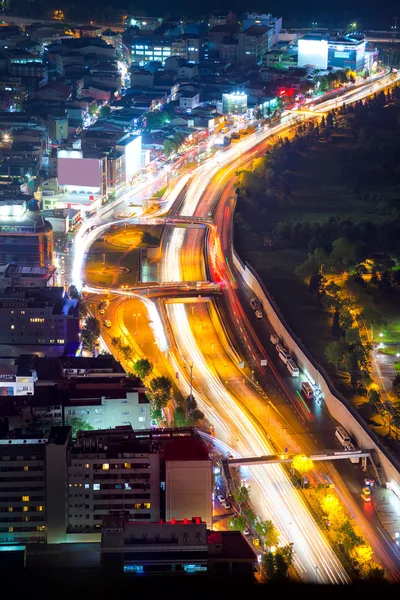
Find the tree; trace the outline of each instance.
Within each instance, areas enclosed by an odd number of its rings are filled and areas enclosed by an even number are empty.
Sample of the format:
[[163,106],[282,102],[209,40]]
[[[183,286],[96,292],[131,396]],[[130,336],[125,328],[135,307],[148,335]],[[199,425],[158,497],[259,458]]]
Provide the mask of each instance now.
[[275,581],[281,581],[287,579],[288,575],[288,571],[293,561],[293,546],[288,545],[275,552],[269,552],[264,555],[262,561],[262,567],[264,575],[268,580]]
[[280,533],[271,520],[267,520],[263,521],[255,521],[254,527],[257,533],[263,540],[266,546],[270,548],[275,547],[278,545],[280,537]]
[[341,272],[345,271],[355,260],[356,256],[356,249],[355,245],[348,241],[346,238],[342,237],[335,240],[332,245],[332,251],[329,258],[331,264],[335,269],[336,271]]
[[385,582],[385,572],[383,568],[376,563],[375,562],[371,562],[366,570],[366,572],[365,579],[366,579],[370,582],[377,583],[381,583]]
[[246,519],[247,522],[251,528],[253,528],[256,521],[256,515],[252,508],[246,508],[244,509],[243,510],[243,514]]
[[370,545],[364,544],[360,544],[362,545],[357,545],[351,550],[349,554],[351,559],[352,559],[356,566],[362,572],[367,569],[372,560],[373,555],[373,551]]
[[89,316],[86,320],[85,325],[82,331],[82,336],[85,342],[88,347],[92,347],[95,340],[99,337],[100,333],[100,325],[99,321],[95,317]]
[[312,459],[304,455],[299,455],[294,456],[291,465],[292,469],[294,469],[301,475],[302,481],[303,485],[304,476],[311,471],[314,467]]
[[184,409],[180,406],[177,406],[174,410],[174,426],[177,427],[184,427],[186,424],[186,418]]
[[342,332],[339,321],[339,311],[336,309],[333,315],[332,326],[332,336],[338,340],[339,339]]
[[164,408],[168,403],[172,397],[172,383],[170,379],[164,376],[153,378],[150,383],[148,392],[148,396],[152,405],[153,410],[160,410]]
[[230,520],[229,525],[232,530],[243,532],[247,525],[244,516],[238,514],[235,518]]
[[332,494],[327,494],[322,500],[320,504],[322,509],[327,516],[330,522],[332,527],[336,530],[340,528],[343,524],[345,520],[345,517],[342,506],[341,506],[337,497]]
[[374,409],[376,406],[380,401],[381,395],[380,396],[380,391],[373,388],[369,390],[368,396],[368,400],[370,404]]
[[197,408],[190,413],[190,419],[193,423],[194,424],[198,422],[198,421],[202,421],[205,417],[204,413],[199,409]]
[[233,496],[235,501],[239,504],[239,509],[241,513],[241,505],[249,500],[249,493],[250,489],[246,486],[242,485],[241,487],[237,488],[234,492]]
[[338,371],[342,367],[347,370],[350,368],[351,360],[349,349],[347,343],[343,340],[337,340],[339,341],[329,342],[325,348],[325,356],[328,362],[334,365]]
[[133,370],[136,375],[142,380],[146,379],[152,372],[153,370],[153,365],[148,359],[144,358],[143,358],[136,360],[133,366]]
[[68,294],[71,299],[80,299],[81,297],[81,295],[75,285],[70,285],[68,289]]
[[88,315],[88,310],[86,304],[81,300],[80,300],[78,305],[79,313],[79,317],[81,320],[85,319]]
[[133,355],[133,351],[130,345],[125,345],[121,347],[121,352],[123,356],[126,361],[130,361],[131,360]]
[[355,532],[349,520],[350,519],[345,519],[344,523],[340,527],[338,531],[338,539],[343,545],[346,551],[349,552],[358,544],[359,545],[363,543],[363,539],[358,536]]
[[67,417],[66,424],[67,425],[71,426],[72,430],[72,435],[75,439],[76,438],[78,431],[82,430],[83,431],[93,430],[93,427],[85,420],[79,417],[73,416]]

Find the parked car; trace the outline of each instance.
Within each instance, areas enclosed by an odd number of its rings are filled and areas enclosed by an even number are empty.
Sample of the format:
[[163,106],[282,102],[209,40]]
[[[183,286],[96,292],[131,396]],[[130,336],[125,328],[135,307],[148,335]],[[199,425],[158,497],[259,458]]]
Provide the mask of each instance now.
[[104,320],[104,322],[103,322],[105,327],[110,328],[111,328],[112,324],[110,320]]
[[224,507],[226,510],[231,509],[231,504],[229,502],[225,501],[226,502],[222,502],[223,509]]
[[243,531],[243,535],[247,536],[250,535],[250,530],[246,527]]
[[104,315],[105,314],[105,310],[104,309],[100,309],[102,310],[99,310],[99,314]]
[[217,497],[218,501],[221,503],[225,502],[225,498],[222,494],[218,494]]

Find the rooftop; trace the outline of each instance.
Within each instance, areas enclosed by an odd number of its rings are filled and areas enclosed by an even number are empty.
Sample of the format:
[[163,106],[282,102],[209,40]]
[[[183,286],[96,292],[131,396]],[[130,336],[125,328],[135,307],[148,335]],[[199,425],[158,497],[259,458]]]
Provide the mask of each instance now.
[[165,447],[165,461],[209,461],[210,459],[208,452],[202,441],[198,438],[193,437],[189,438],[184,437],[180,438],[175,438],[166,442]]

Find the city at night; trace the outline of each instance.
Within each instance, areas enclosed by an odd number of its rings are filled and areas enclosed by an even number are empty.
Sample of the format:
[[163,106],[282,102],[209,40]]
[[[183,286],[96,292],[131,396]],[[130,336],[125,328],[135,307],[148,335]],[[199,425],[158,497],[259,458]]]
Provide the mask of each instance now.
[[247,5],[243,3],[190,5],[179,0],[149,6],[101,0],[82,4],[52,0],[1,0],[0,7],[0,561],[4,589],[15,594],[108,597],[159,587],[160,593],[260,593],[290,585],[290,595],[336,593],[339,585],[356,594],[391,593],[400,581],[400,11],[393,0],[374,6],[356,1],[325,6],[315,1]]

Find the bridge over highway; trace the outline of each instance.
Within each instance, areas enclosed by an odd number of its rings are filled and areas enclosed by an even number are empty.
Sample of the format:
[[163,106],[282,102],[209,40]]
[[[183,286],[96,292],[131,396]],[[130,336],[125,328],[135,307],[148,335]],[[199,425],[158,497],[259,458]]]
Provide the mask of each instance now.
[[[285,454],[268,455],[257,457],[233,458],[228,460],[229,465],[236,466],[251,465],[266,464],[291,463],[296,455],[284,453]],[[326,461],[348,459],[355,458],[370,457],[370,451],[358,449],[358,450],[345,451],[325,450],[318,453],[308,454],[304,454],[306,456],[314,461]]]

